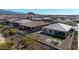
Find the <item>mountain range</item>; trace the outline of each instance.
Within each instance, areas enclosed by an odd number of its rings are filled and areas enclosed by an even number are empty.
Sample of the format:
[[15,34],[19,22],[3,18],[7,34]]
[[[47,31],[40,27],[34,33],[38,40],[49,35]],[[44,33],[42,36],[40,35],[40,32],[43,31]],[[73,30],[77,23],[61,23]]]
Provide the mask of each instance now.
[[0,9],[0,14],[25,14],[23,13],[15,12],[6,10]]
[[0,9],[0,14],[29,14],[30,16],[30,14],[34,15],[36,13],[30,12],[26,13],[18,12],[11,11]]

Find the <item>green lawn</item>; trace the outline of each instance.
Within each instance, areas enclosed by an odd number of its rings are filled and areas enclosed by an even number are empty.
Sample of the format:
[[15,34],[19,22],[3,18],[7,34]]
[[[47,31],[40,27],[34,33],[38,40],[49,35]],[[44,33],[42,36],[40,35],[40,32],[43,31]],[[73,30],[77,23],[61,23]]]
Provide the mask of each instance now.
[[55,36],[51,36],[51,38],[61,41],[65,39],[65,38],[59,36],[53,35]]

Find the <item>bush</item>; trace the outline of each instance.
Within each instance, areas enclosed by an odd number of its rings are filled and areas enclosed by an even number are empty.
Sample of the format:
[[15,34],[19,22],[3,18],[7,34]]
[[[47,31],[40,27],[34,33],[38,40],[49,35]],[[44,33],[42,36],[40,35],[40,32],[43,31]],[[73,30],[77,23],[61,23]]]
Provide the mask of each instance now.
[[8,37],[8,33],[6,32],[4,32],[3,35],[3,37],[6,37],[4,38]]
[[12,47],[14,44],[14,42],[12,41],[7,41],[7,42],[0,45],[0,49],[3,50],[7,50],[14,49]]
[[16,34],[17,30],[16,32],[16,28],[12,28],[9,30],[9,34],[13,35]]
[[23,37],[22,43],[23,41],[24,45],[32,45],[33,41],[32,37],[28,36],[30,37]]
[[4,25],[0,24],[0,29],[4,27]]

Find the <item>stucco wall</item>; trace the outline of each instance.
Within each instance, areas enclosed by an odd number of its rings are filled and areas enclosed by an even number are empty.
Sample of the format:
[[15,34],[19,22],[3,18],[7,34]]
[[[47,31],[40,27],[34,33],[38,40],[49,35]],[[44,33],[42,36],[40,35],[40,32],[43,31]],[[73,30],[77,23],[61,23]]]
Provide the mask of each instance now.
[[[50,35],[54,35],[62,37],[66,37],[65,36],[67,33],[60,31],[52,30],[47,28],[44,28],[43,27],[42,32]],[[51,32],[49,31],[51,30]]]

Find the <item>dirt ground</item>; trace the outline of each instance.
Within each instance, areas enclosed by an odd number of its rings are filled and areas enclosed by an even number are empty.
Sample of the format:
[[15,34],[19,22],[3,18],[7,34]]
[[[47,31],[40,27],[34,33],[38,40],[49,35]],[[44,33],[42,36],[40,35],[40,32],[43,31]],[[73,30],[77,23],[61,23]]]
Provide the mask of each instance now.
[[5,43],[5,39],[2,35],[1,33],[0,35],[0,44]]

